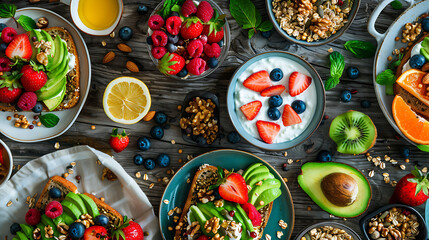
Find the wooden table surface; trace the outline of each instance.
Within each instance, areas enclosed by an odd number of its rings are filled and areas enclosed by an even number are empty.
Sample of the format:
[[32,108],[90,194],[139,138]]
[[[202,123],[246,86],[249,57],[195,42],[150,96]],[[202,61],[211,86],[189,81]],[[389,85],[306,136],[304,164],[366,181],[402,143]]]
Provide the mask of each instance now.
[[[268,41],[257,35],[248,41],[247,33],[240,28],[230,14],[228,8],[228,0],[216,1],[227,13],[233,39],[227,59],[212,75],[200,81],[188,82],[169,79],[160,73],[149,58],[146,41],[148,15],[142,16],[136,12],[138,4],[144,3],[152,10],[158,4],[159,0],[124,0],[124,14],[119,26],[130,26],[134,31],[134,37],[128,43],[134,51],[128,55],[117,52],[116,45],[121,40],[117,37],[94,37],[82,33],[90,53],[92,65],[92,84],[87,101],[78,119],[70,129],[60,137],[39,143],[25,144],[16,143],[3,136],[0,137],[11,148],[16,164],[22,165],[33,159],[55,151],[54,144],[59,141],[61,149],[85,144],[105,152],[112,153],[108,144],[109,134],[113,127],[125,128],[130,135],[130,144],[126,150],[113,156],[138,183],[149,198],[157,215],[161,196],[166,185],[157,181],[158,178],[169,177],[167,169],[159,168],[147,172],[143,167],[134,165],[133,156],[139,152],[145,157],[155,157],[160,153],[168,153],[172,160],[170,167],[175,170],[180,169],[179,159],[186,160],[188,155],[195,156],[215,149],[232,148],[247,151],[253,153],[269,162],[288,180],[288,186],[293,198],[296,216],[293,238],[307,225],[321,221],[334,220],[348,225],[362,236],[358,226],[359,218],[345,220],[337,218],[331,218],[329,214],[323,211],[300,189],[297,180],[301,165],[306,162],[315,160],[318,152],[324,148],[333,152],[335,161],[349,164],[361,170],[366,176],[371,169],[375,169],[376,175],[369,179],[372,187],[373,197],[368,212],[387,204],[394,188],[389,184],[384,183],[382,173],[388,172],[392,180],[398,180],[404,175],[417,163],[428,166],[428,154],[419,151],[403,139],[397,140],[395,132],[386,120],[377,102],[372,83],[373,59],[358,60],[343,48],[343,44],[348,40],[367,40],[375,42],[366,29],[367,19],[379,1],[362,0],[359,12],[349,30],[340,38],[332,43],[318,47],[307,47],[291,44],[275,33]],[[329,72],[328,48],[341,52],[345,56],[346,66],[356,66],[361,70],[361,76],[355,80],[348,79],[344,74],[339,85],[334,89],[326,92],[327,101],[326,113],[329,117],[318,129],[312,137],[300,145],[285,152],[267,152],[252,146],[243,140],[239,144],[231,145],[224,138],[208,148],[203,148],[187,143],[182,139],[178,121],[179,112],[176,107],[181,104],[185,95],[192,90],[209,90],[219,95],[220,101],[222,134],[226,134],[234,130],[227,113],[226,104],[226,94],[230,79],[234,71],[245,61],[256,54],[271,50],[285,50],[303,57],[315,67],[323,79],[327,79]],[[115,124],[105,115],[102,106],[102,97],[105,88],[110,81],[121,76],[131,76],[142,80],[148,85],[152,98],[152,110],[164,112],[174,120],[162,140],[152,140],[152,149],[143,153],[136,148],[137,137],[147,136],[154,122],[141,122],[131,126]],[[336,116],[350,109],[361,111],[369,115],[374,122],[378,130],[377,142],[370,152],[372,156],[390,156],[406,166],[407,170],[403,171],[389,163],[384,171],[377,168],[363,156],[344,155],[337,153],[335,143],[329,139],[328,134],[330,122]],[[49,3],[45,0],[31,6],[26,0],[15,1],[5,0],[14,3],[20,8],[30,6],[42,7],[55,11],[71,21],[69,7],[61,3]],[[386,29],[400,12],[389,7],[383,13],[378,22],[379,29]],[[339,99],[340,92],[345,89],[357,89],[350,103],[342,103]],[[144,67],[139,73],[132,73],[125,68],[126,60],[132,60]],[[114,61],[106,65],[101,63],[102,58],[109,51],[114,51],[118,54]],[[408,145],[411,150],[410,162],[406,164],[400,153],[401,147]],[[257,8],[266,17],[265,0],[253,0]],[[288,159],[299,160],[290,165],[289,171],[283,171],[281,167]],[[148,182],[134,177],[137,171],[150,175]],[[370,108],[364,109],[359,105],[362,99],[370,100],[372,104]],[[148,189],[151,182],[155,182],[155,188]],[[107,42],[106,48],[100,44],[103,40]],[[91,130],[92,125],[96,126],[96,130]],[[171,140],[175,140],[176,144],[172,145]],[[180,155],[178,149],[184,150]]]

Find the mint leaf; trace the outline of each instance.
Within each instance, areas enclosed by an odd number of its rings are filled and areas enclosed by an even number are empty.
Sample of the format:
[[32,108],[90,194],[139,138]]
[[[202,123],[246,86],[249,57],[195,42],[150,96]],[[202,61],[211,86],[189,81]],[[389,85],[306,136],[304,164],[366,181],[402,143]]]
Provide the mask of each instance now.
[[50,113],[43,115],[41,113],[40,118],[39,116],[41,122],[45,127],[50,128],[55,127],[58,123],[60,119],[59,118],[59,117],[54,114]]
[[248,37],[250,40],[253,36],[255,32],[255,30],[254,29],[250,29],[248,32]]
[[0,6],[0,18],[10,18],[14,17],[14,16],[16,12],[16,6],[13,4],[1,3]]
[[25,29],[23,30],[30,31],[36,28],[36,22],[31,18],[27,16],[23,15],[21,15],[17,20],[17,22]]
[[424,152],[429,152],[429,145],[418,145],[417,148],[418,146],[419,150],[423,151]]
[[390,85],[395,83],[396,79],[396,77],[394,73],[391,69],[387,69],[381,73],[377,75],[376,80],[377,83],[381,85]]
[[360,58],[370,58],[374,56],[375,54],[376,48],[371,42],[356,40],[350,40],[345,43],[344,46],[347,50],[354,54],[355,57]]
[[339,84],[340,80],[341,79],[331,76],[325,81],[325,90],[329,90],[333,88],[338,84]]
[[345,66],[344,58],[342,54],[336,51],[332,52],[329,56],[331,64],[330,69],[330,77],[325,82],[325,90],[329,90],[335,87],[340,81],[340,77],[342,76]]
[[257,30],[258,30],[262,32],[267,32],[272,30],[273,26],[272,22],[268,20],[267,20],[263,22],[258,26]]
[[253,3],[249,0],[231,0],[230,3],[230,10],[231,14],[239,25],[242,26],[251,26],[252,28],[256,28],[256,17],[255,15],[256,9]]
[[391,2],[391,5],[393,9],[398,10],[402,9],[402,3],[398,0],[393,0],[395,1]]

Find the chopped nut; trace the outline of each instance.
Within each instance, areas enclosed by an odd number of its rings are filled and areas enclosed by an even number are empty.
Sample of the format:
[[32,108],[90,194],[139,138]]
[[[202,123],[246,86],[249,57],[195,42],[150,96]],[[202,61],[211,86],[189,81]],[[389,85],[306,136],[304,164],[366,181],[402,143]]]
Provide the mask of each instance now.
[[106,42],[107,41],[102,40],[104,41],[101,41],[102,46],[105,47],[107,45]]
[[401,164],[400,167],[403,171],[404,170],[406,169],[406,166]]
[[150,190],[151,189],[153,188],[155,184],[153,183],[152,182],[149,186]]
[[149,175],[145,174],[144,173],[143,180],[148,180],[148,176]]
[[169,200],[165,199],[163,202],[168,205],[169,204]]
[[216,234],[220,226],[219,222],[220,220],[220,219],[216,217],[213,217],[207,221],[204,226],[204,228],[208,233],[213,232],[215,234]]
[[141,173],[140,172],[136,172],[135,174],[136,178],[140,178],[141,177]]
[[60,147],[60,146],[59,142],[56,142],[54,146],[55,149],[59,149]]

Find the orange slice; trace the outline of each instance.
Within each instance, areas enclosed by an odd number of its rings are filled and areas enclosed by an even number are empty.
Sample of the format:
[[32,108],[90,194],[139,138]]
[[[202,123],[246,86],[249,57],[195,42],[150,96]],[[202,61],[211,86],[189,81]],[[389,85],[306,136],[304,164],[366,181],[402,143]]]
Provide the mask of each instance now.
[[416,69],[410,69],[402,74],[396,81],[397,84],[417,98],[426,105],[429,106],[429,96],[425,95],[428,93],[425,86],[422,83],[422,79],[426,74],[427,73]]
[[393,116],[397,125],[404,135],[408,137],[412,141],[418,144],[427,145],[429,144],[429,122],[425,119],[421,117],[412,110],[410,106],[406,104],[406,103],[402,97],[398,95],[396,95],[393,101],[392,106],[392,110]]

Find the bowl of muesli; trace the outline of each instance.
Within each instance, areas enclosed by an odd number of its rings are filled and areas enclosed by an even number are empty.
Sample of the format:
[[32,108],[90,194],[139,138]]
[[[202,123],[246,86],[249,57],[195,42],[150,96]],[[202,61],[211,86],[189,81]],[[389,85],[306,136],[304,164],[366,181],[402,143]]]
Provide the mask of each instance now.
[[319,46],[333,41],[340,37],[349,27],[357,14],[360,3],[360,0],[296,0],[292,1],[276,0],[266,0],[266,4],[269,17],[273,24],[275,29],[286,39],[292,42],[308,46]]
[[322,222],[314,224],[305,228],[294,240],[302,240],[323,239],[332,239],[355,240],[361,240],[361,238],[350,228],[343,224],[335,222],[329,221],[325,221],[327,222]]

